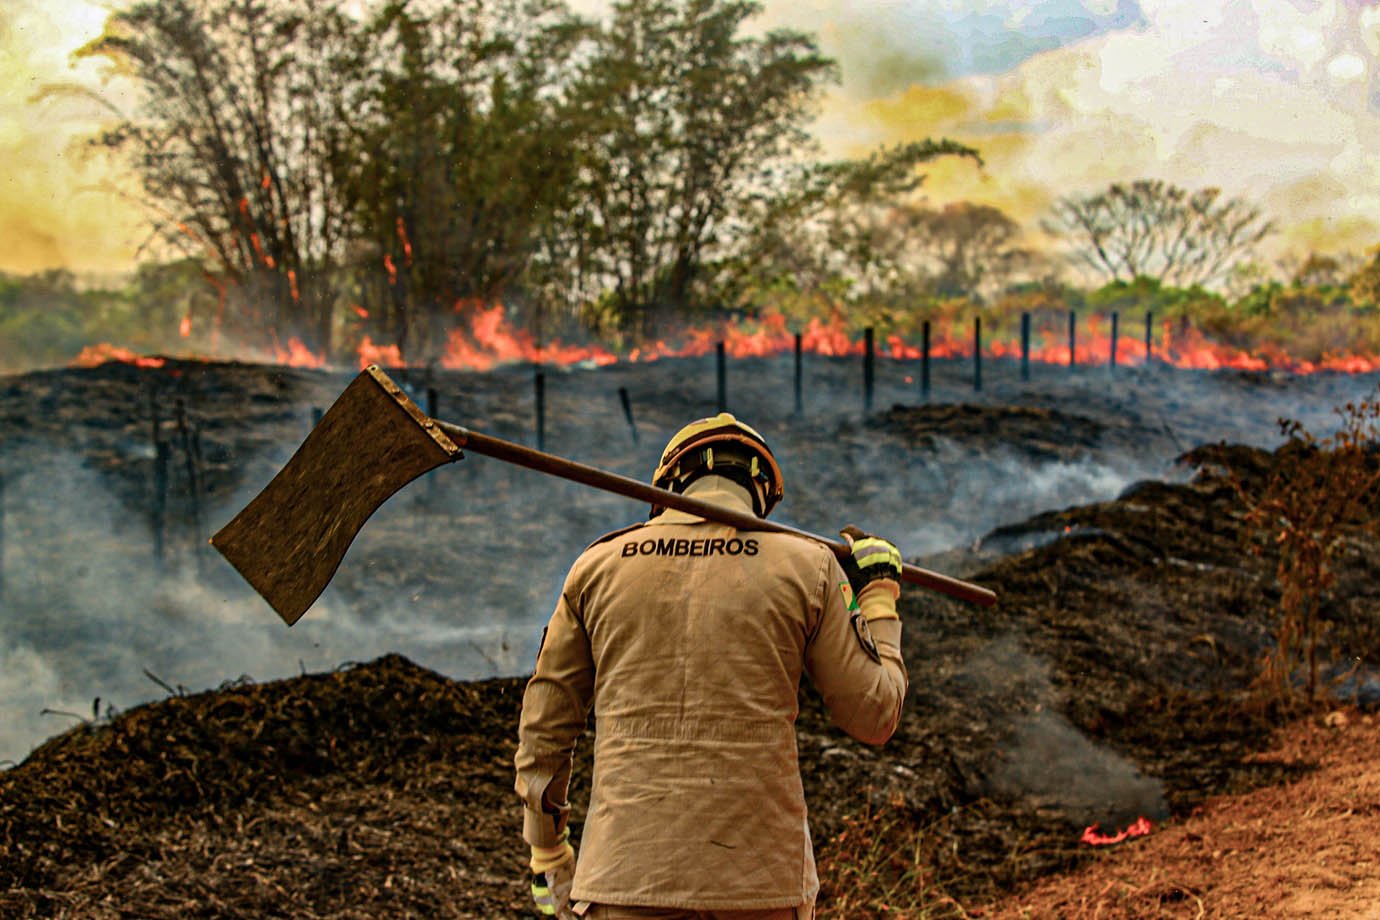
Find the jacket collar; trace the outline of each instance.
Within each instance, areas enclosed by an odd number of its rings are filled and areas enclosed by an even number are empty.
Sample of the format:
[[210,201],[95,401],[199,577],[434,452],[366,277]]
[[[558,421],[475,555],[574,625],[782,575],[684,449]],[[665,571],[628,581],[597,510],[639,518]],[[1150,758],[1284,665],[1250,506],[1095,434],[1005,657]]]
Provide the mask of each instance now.
[[[733,481],[724,477],[713,475],[706,475],[692,482],[685,490],[685,495],[717,505],[752,514],[753,506],[750,495],[745,488]],[[697,515],[675,509],[669,508],[647,522],[648,526],[663,524],[696,523],[706,520]]]

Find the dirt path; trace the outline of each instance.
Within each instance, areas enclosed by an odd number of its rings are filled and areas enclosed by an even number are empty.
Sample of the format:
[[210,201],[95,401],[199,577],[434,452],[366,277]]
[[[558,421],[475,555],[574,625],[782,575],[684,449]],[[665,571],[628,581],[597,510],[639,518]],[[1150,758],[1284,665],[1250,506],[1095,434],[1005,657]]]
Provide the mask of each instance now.
[[1282,732],[1278,744],[1255,760],[1316,764],[1318,768],[1290,785],[1260,789],[1244,796],[1213,799],[1189,816],[1145,837],[1109,849],[1104,857],[1082,871],[1048,880],[1029,891],[969,915],[992,920],[1011,918],[1227,918],[1268,917],[1345,919],[1380,918],[1380,754],[1380,718],[1341,709],[1326,716],[1303,721]]

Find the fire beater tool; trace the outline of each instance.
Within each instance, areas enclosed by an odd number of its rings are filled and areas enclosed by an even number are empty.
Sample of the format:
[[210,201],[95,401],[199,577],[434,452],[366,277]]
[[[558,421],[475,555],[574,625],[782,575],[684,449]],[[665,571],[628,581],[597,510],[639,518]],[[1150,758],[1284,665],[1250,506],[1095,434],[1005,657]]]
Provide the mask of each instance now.
[[[428,417],[380,367],[370,365],[353,380],[321,418],[298,450],[267,486],[210,540],[212,544],[291,626],[297,621],[325,589],[359,530],[383,502],[421,474],[462,458],[462,447],[490,457],[643,501],[680,510],[741,529],[795,534],[824,544],[841,558],[851,554],[848,544],[653,486],[642,482]],[[901,580],[984,606],[996,603],[994,591],[906,563]]]

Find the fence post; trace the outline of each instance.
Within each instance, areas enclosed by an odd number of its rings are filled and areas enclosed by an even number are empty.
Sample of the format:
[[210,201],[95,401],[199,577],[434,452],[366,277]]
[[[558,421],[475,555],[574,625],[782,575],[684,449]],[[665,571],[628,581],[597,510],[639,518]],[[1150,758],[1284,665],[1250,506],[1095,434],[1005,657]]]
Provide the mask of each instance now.
[[154,450],[153,487],[151,514],[152,537],[155,561],[161,569],[165,556],[165,525],[168,485],[168,468],[170,460],[170,445],[162,439],[158,395],[155,390],[150,389],[150,402],[151,434]]
[[4,529],[5,507],[5,484],[3,471],[0,471],[0,603],[4,602],[5,591],[4,568]]
[[794,370],[794,412],[797,417],[803,415],[802,368],[802,334],[798,332],[794,336],[794,355],[795,359]]
[[1021,378],[1024,382],[1029,380],[1030,339],[1031,319],[1029,312],[1023,312],[1021,316],[1021,346],[1022,350],[1021,363]]
[[930,361],[931,339],[931,327],[929,319],[922,322],[921,372],[921,394],[922,400],[928,401],[930,393]]
[[981,317],[975,315],[974,322],[974,391],[980,391],[982,387],[982,350]]
[[190,513],[197,538],[193,545],[195,554],[198,558],[198,566],[205,545],[202,541],[205,529],[203,518],[201,494],[202,490],[202,470],[199,426],[189,419],[184,400],[180,398],[176,402],[176,422],[184,453]]
[[726,354],[724,341],[719,341],[716,346],[717,407],[720,413],[727,411],[726,375]]
[[[429,385],[426,390],[426,414],[432,418],[437,418],[439,414],[439,394],[437,388]],[[427,494],[434,496],[437,480],[435,475],[427,474]]]
[[536,426],[536,450],[545,450],[545,378],[543,370],[537,369],[534,374]]
[[1070,368],[1074,367],[1076,362],[1075,347],[1076,313],[1070,309],[1068,316],[1068,365]]
[[867,327],[864,334],[864,363],[863,367],[864,385],[864,414],[872,412],[873,402],[874,380],[875,371],[874,364],[874,331],[873,327]]
[[169,443],[160,439],[155,442],[154,489],[152,514],[154,551],[156,561],[161,568],[165,558],[165,530],[168,489],[168,470],[171,451]]
[[626,387],[619,387],[618,392],[624,414],[630,430],[633,443],[638,444],[639,438],[633,415],[629,394]]
[[1115,370],[1117,363],[1117,343],[1119,332],[1119,312],[1113,311],[1111,315],[1111,338],[1109,364],[1111,369]]

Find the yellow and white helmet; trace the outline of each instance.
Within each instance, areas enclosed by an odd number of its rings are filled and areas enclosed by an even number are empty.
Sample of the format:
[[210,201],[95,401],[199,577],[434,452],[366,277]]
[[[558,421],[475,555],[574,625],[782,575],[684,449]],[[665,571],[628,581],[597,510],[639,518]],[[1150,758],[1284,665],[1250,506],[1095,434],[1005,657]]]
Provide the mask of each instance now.
[[[739,421],[731,413],[723,412],[715,416],[694,421],[682,428],[668,442],[652,479],[653,485],[679,492],[692,480],[710,471],[743,482],[753,497],[755,514],[764,519],[782,498],[784,489],[781,471],[764,438],[753,428]],[[651,517],[661,513],[662,507],[653,505]],[[753,484],[761,485],[761,496]]]

